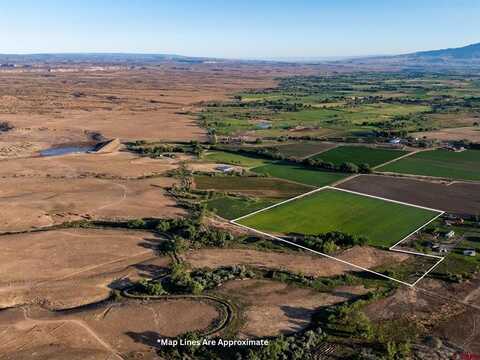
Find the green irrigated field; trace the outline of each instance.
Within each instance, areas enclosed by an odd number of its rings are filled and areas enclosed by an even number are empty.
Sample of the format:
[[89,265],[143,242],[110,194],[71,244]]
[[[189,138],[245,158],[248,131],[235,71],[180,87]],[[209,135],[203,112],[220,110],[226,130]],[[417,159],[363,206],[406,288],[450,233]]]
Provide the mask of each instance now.
[[274,204],[276,202],[272,200],[260,199],[252,199],[232,197],[226,197],[217,198],[206,202],[208,210],[213,211],[218,215],[226,219],[231,220],[236,218],[250,213],[264,208]]
[[401,156],[407,154],[406,151],[382,149],[360,146],[340,146],[322,153],[313,157],[313,159],[318,160],[320,159],[327,162],[331,162],[336,165],[341,165],[342,163],[349,162],[359,165],[363,163],[369,164],[371,168],[374,167]]
[[319,152],[328,150],[336,146],[330,143],[322,142],[297,142],[299,143],[285,144],[265,147],[266,149],[277,152],[284,155],[288,157],[303,158],[319,153]]
[[240,220],[239,223],[252,228],[267,232],[287,234],[291,233],[306,234],[317,234],[332,231],[340,231],[357,236],[367,237],[370,245],[388,248],[435,217],[439,213],[406,205],[399,204],[333,189],[326,189],[304,197],[285,203],[273,208]]
[[380,171],[401,173],[437,177],[441,177],[462,180],[480,180],[480,150],[468,150],[461,152],[456,152],[445,150],[434,150],[421,152],[384,166],[378,169]]
[[204,160],[220,163],[227,164],[249,167],[261,166],[267,162],[267,160],[257,157],[234,153],[219,151],[213,151],[215,152],[210,152],[204,156]]
[[267,174],[273,177],[284,179],[308,185],[319,187],[326,186],[349,175],[347,174],[321,171],[319,170],[305,168],[300,165],[283,163],[273,163],[251,169],[253,171],[260,174]]
[[281,198],[287,198],[302,194],[312,190],[312,187],[275,178],[263,177],[228,176],[196,176],[194,179],[196,188],[203,190],[214,190],[224,192],[241,193],[258,197]]
[[[276,87],[239,93],[235,100],[208,103],[199,115],[200,122],[207,128],[214,129],[218,135],[253,135],[260,137],[270,137],[289,136],[301,126],[301,136],[331,137],[355,135],[359,133],[373,135],[378,131],[388,130],[414,132],[422,132],[444,128],[462,126],[472,126],[476,121],[474,116],[464,116],[468,113],[477,114],[480,107],[480,83],[477,78],[446,74],[402,74],[362,72],[361,73],[312,76],[290,76],[280,79]],[[272,129],[258,129],[258,119],[271,122]],[[432,107],[442,107],[441,115],[445,118],[438,118],[438,112],[432,112]]]

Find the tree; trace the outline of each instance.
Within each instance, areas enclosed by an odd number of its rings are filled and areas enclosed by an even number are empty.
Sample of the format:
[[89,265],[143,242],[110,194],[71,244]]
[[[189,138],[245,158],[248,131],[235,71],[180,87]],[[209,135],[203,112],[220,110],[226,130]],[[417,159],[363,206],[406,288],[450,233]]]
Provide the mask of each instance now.
[[179,167],[177,172],[180,179],[180,186],[181,190],[185,191],[189,191],[191,188],[192,184],[192,180],[191,171],[189,170],[184,162],[182,162]]
[[336,245],[334,241],[330,240],[325,242],[324,243],[322,247],[323,252],[329,254],[333,253],[338,250],[338,246]]
[[179,236],[174,236],[173,243],[174,241],[174,251],[177,253],[182,253],[186,251],[189,247],[189,241]]
[[345,162],[340,165],[340,169],[342,172],[351,173],[358,173],[359,169],[358,166],[350,162]]
[[288,340],[282,335],[276,339],[269,342],[268,346],[263,347],[259,350],[255,351],[251,349],[248,355],[246,359],[253,360],[276,360],[286,358],[281,355],[288,350],[289,346]]
[[191,281],[190,286],[191,293],[197,295],[203,292],[204,288],[202,284],[196,281]]
[[135,229],[142,229],[146,227],[146,222],[142,219],[136,219],[128,221],[127,226],[128,228]]
[[158,281],[142,279],[139,283],[141,288],[142,292],[148,295],[157,296],[163,295],[168,293],[163,289],[163,288],[162,284]]
[[13,129],[14,127],[10,122],[6,121],[0,121],[0,132],[7,132]]
[[160,220],[156,227],[156,230],[162,232],[167,232],[170,228],[170,222],[167,220]]
[[363,163],[359,165],[359,171],[362,173],[371,173],[372,171],[372,170],[369,164],[367,163]]

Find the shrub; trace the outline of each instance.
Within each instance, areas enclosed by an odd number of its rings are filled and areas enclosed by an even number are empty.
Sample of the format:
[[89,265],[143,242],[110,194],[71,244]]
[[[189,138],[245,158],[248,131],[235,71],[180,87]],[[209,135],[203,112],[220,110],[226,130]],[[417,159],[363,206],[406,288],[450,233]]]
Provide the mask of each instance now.
[[357,173],[359,172],[359,168],[358,166],[354,164],[349,162],[345,162],[340,165],[340,169],[342,172],[351,173]]
[[0,132],[7,132],[13,129],[14,127],[10,122],[6,121],[0,121]]
[[146,222],[142,219],[135,219],[127,222],[127,227],[133,229],[142,229],[146,228]]
[[162,285],[159,281],[142,279],[139,283],[139,291],[148,295],[157,296],[163,295],[168,293],[163,289]]

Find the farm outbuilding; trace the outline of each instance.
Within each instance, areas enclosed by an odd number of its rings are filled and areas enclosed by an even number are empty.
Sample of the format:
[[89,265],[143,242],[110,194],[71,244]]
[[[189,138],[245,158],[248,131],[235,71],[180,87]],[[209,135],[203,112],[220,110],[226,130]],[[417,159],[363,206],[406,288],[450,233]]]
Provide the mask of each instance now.
[[445,238],[449,239],[455,236],[455,231],[451,230],[447,232],[444,235]]
[[228,165],[220,165],[215,168],[215,169],[221,172],[226,173],[234,171],[236,169],[232,166]]

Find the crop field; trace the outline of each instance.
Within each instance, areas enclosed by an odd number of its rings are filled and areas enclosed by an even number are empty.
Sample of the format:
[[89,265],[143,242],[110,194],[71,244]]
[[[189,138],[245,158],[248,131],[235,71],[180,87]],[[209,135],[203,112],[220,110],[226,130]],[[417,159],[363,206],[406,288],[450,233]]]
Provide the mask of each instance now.
[[304,158],[335,147],[335,144],[322,142],[301,142],[297,143],[287,144],[266,147],[268,150],[280,153],[287,157]]
[[475,215],[480,213],[480,184],[460,182],[449,184],[438,182],[432,182],[410,178],[378,175],[360,175],[337,186],[340,188],[394,200],[441,210],[451,213],[460,214],[470,214]]
[[480,150],[468,150],[461,152],[455,152],[441,149],[443,150],[437,150],[420,152],[411,156],[389,164],[378,169],[379,171],[401,173],[425,176],[440,177],[461,180],[480,180]]
[[286,234],[317,234],[332,231],[340,231],[354,235],[366,237],[370,245],[388,248],[439,214],[438,212],[423,209],[332,189],[325,189],[304,197],[282,204],[270,209],[239,220],[238,223],[256,229],[267,232]]
[[299,122],[305,125],[311,123],[321,126],[322,125],[331,124],[336,120],[342,120],[347,124],[360,125],[365,122],[376,123],[380,123],[388,121],[394,116],[399,116],[425,112],[431,109],[427,106],[417,105],[396,105],[381,103],[370,105],[362,105],[354,108],[346,107],[311,109],[300,111],[292,114],[286,113],[280,114],[277,119],[284,124],[297,123]]
[[256,199],[226,196],[206,201],[207,209],[214,212],[218,215],[226,219],[231,220],[236,218],[250,213],[264,208],[274,204],[276,202],[272,200],[260,199]]
[[277,163],[273,163],[251,169],[258,174],[263,174],[278,178],[284,179],[308,185],[319,187],[325,186],[348,176],[347,174],[332,172],[327,172],[313,169],[309,169],[296,164]]
[[225,164],[237,165],[247,167],[255,167],[260,166],[266,163],[267,161],[259,157],[249,156],[241,154],[219,151],[213,151],[215,152],[210,152],[204,156],[204,160]]
[[406,151],[381,149],[361,146],[340,146],[322,153],[313,157],[314,160],[322,160],[326,162],[330,162],[336,165],[341,165],[342,163],[349,162],[353,163],[357,165],[364,164],[369,164],[371,168],[404,155],[408,153]]
[[240,193],[259,197],[282,198],[289,198],[312,190],[311,187],[295,183],[274,178],[264,177],[225,176],[196,176],[194,179],[195,185],[197,189],[206,190],[213,190],[223,192],[227,192]]

